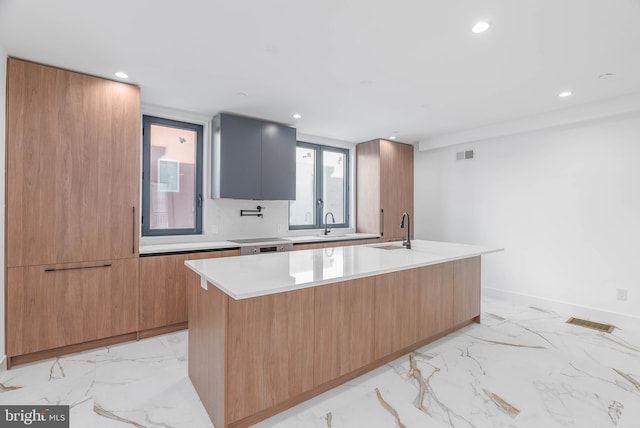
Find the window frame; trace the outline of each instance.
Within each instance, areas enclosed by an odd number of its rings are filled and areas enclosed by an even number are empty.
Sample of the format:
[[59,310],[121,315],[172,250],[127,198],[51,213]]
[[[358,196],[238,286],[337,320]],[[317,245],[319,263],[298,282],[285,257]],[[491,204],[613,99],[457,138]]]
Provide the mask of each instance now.
[[296,141],[296,148],[301,147],[314,150],[316,162],[315,169],[315,216],[316,220],[315,224],[301,225],[291,225],[290,208],[291,210],[291,201],[289,204],[289,230],[311,230],[324,229],[324,200],[321,207],[318,201],[323,193],[323,187],[324,159],[323,154],[325,151],[341,153],[345,156],[344,198],[343,202],[344,210],[344,223],[333,223],[329,224],[329,228],[349,228],[349,220],[350,208],[349,204],[350,198],[350,161],[349,157],[350,149],[300,141]]
[[[203,151],[204,147],[204,126],[200,124],[165,118],[145,113],[142,118],[142,191],[142,204],[141,233],[142,237],[186,235],[201,235],[203,218],[203,180],[204,158]],[[195,219],[195,228],[150,229],[150,222],[144,220],[150,218],[150,186],[151,136],[150,127],[155,124],[194,131],[196,135],[195,183],[194,189]]]

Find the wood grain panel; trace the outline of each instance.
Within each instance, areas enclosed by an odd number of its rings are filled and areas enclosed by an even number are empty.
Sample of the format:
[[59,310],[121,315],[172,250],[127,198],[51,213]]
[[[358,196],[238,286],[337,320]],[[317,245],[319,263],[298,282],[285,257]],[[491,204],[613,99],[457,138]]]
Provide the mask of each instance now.
[[449,263],[436,265],[382,275],[376,277],[375,303],[375,358],[379,359],[391,353],[425,339],[449,327],[451,323],[451,295],[446,291],[451,289],[453,280],[453,266]]
[[381,232],[380,203],[380,149],[379,140],[375,140],[369,142],[358,144],[356,148],[356,227],[357,232],[377,234]]
[[413,170],[413,146],[389,141],[380,140],[380,206],[384,211],[384,234],[383,239],[387,241],[401,240],[406,234],[406,230],[400,228],[402,213],[407,211],[413,220],[414,175]]
[[[7,277],[7,325],[7,355],[14,356],[133,332],[137,330],[138,284],[138,258],[98,262],[9,268]],[[66,269],[70,270],[47,271],[45,269]]]
[[453,319],[454,325],[479,316],[481,312],[481,256],[471,258],[453,262],[454,267],[453,308]]
[[179,285],[176,270],[177,260],[180,256],[169,255],[165,256],[144,257],[140,259],[140,329],[145,330],[186,321],[186,291],[183,284]]
[[200,276],[191,271],[186,273],[189,317],[188,366],[189,376],[211,420],[216,427],[226,427],[226,395],[227,369],[226,355],[227,347],[226,336],[228,305],[228,296],[210,283],[207,291],[200,287]]
[[228,362],[228,423],[232,422],[281,403],[306,391],[313,387],[314,308],[313,303],[314,289],[304,289],[290,292],[241,300],[229,299],[227,354]]
[[314,243],[298,244],[294,244],[293,250],[296,251],[312,249],[324,248],[324,243],[320,242],[321,243]]
[[137,221],[134,216],[138,201],[139,175],[139,89],[132,86],[11,58],[8,64],[7,116],[7,262],[10,267],[113,259],[137,255]]
[[183,263],[188,260],[193,260],[234,256],[240,255],[239,250],[226,250],[222,251],[200,252],[194,253],[144,257],[140,259],[140,330],[152,329],[187,322],[187,293],[186,286],[190,270]]
[[313,288],[315,295],[315,358],[314,385],[317,386],[366,365],[374,360],[374,325],[373,321],[375,277],[370,277]]

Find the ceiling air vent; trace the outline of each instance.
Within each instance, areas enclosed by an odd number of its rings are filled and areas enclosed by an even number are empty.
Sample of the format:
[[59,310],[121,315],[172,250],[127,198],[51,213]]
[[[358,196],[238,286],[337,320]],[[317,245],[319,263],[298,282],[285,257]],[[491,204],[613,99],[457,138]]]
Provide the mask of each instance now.
[[474,151],[472,150],[467,150],[465,151],[461,151],[456,153],[456,161],[465,160],[473,159],[474,157]]

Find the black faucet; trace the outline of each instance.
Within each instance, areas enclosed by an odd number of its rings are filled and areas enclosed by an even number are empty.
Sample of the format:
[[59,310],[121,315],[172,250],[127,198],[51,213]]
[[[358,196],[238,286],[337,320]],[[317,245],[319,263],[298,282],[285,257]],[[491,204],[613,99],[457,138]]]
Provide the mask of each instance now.
[[327,217],[329,215],[331,215],[332,221],[334,223],[335,223],[335,219],[333,213],[331,212],[327,212],[325,215],[324,219],[325,227],[324,231],[324,235],[327,235],[332,231],[328,230]]
[[405,241],[403,238],[403,242],[402,245],[406,247],[407,249],[411,249],[411,243],[410,238],[411,234],[410,217],[409,213],[405,211],[402,215],[402,219],[401,222],[400,227],[404,229],[405,218],[406,216],[407,222],[407,237]]

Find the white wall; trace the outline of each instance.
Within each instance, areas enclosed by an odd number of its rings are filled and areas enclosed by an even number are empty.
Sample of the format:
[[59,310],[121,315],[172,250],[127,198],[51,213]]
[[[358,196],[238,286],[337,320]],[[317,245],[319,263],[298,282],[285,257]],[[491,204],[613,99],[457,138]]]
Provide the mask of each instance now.
[[[499,138],[416,153],[415,168],[415,234],[419,238],[505,247],[505,252],[487,256],[483,259],[483,286],[525,295],[638,317],[640,313],[640,163],[640,113],[635,113],[558,128]],[[455,162],[455,151],[474,148],[476,159]],[[616,301],[617,288],[628,289],[628,301]]]
[[[225,199],[209,199],[210,176],[211,118],[195,114],[152,105],[143,105],[141,111],[145,114],[204,125],[204,159],[205,163],[204,180],[204,187],[203,236],[147,237],[141,238],[141,246],[165,243],[215,241],[237,238],[318,234],[319,230],[294,231],[290,232],[288,228],[289,205],[288,201],[264,201]],[[349,157],[351,176],[350,211],[350,222],[352,226],[345,231],[355,231],[355,187],[354,182],[355,144],[347,142],[303,134],[298,134],[298,140],[313,143],[350,149]],[[265,208],[262,218],[250,216],[240,217],[240,209],[255,209],[259,205]]]
[[5,318],[4,291],[4,253],[5,211],[4,205],[5,201],[5,130],[6,126],[5,122],[6,118],[6,73],[7,53],[0,44],[0,199],[2,206],[0,210],[0,242],[2,242],[2,253],[0,257],[0,269],[3,273],[0,277],[0,361],[5,357]]

